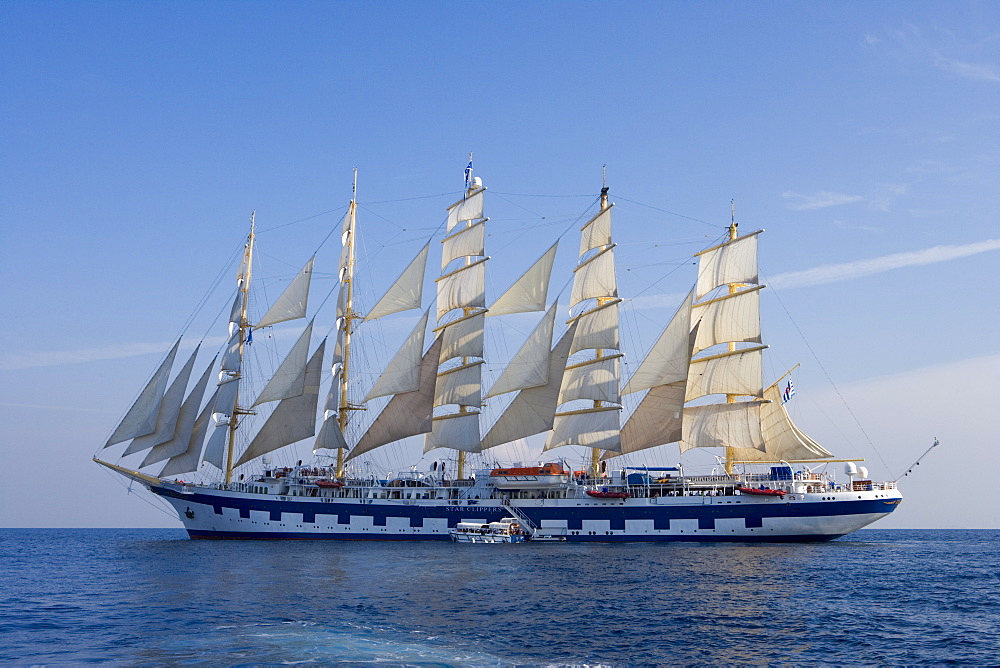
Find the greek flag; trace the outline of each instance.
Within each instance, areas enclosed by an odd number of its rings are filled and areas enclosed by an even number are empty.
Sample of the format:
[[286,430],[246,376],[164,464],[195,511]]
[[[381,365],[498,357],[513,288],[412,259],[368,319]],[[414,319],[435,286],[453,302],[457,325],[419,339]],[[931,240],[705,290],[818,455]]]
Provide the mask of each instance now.
[[795,390],[791,379],[789,379],[783,392],[782,397],[782,404],[787,403],[795,394]]
[[473,167],[473,163],[471,159],[464,171],[465,179],[465,185],[467,191],[471,184],[472,179]]

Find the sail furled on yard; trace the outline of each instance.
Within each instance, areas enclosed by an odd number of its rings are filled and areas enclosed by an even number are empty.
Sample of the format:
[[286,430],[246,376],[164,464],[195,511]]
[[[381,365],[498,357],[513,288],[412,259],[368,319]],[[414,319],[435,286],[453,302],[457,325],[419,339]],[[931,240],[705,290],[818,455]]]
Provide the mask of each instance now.
[[256,329],[286,321],[306,317],[308,296],[315,257],[311,257],[302,269],[254,327]]
[[417,254],[407,267],[374,306],[365,316],[365,321],[373,320],[388,315],[414,309],[420,308],[422,297],[423,283],[429,251],[429,242]]
[[[568,365],[563,375],[558,400],[562,408],[556,413],[551,432],[547,438],[544,451],[565,445],[577,445],[614,452],[620,452],[620,362],[618,326],[618,294],[611,229],[611,206],[606,206],[581,228],[580,262],[575,269],[571,298],[571,309],[589,300],[592,305],[582,310],[571,322],[577,325],[570,352],[593,351],[593,356]],[[578,408],[572,403],[581,400],[590,402],[589,406]]]
[[429,432],[432,427],[433,401],[442,340],[438,337],[423,356],[419,368],[419,385],[414,391],[395,394],[389,401],[347,457],[348,460],[387,444],[409,437]]
[[152,433],[137,437],[129,444],[123,454],[127,455],[142,451],[170,440],[173,436],[177,423],[189,379],[199,347],[197,347],[164,394],[156,419],[156,425]]
[[305,384],[306,367],[314,321],[310,321],[288,354],[260,393],[253,405],[257,406],[267,402],[281,400],[302,394]]
[[140,468],[172,458],[185,452],[189,447],[202,399],[211,376],[216,359],[214,357],[180,408],[175,428],[172,437],[168,440],[153,447],[140,465]]
[[160,365],[104,446],[107,447],[131,439],[153,433],[156,428],[157,419],[171,369],[180,342],[178,338]]
[[316,434],[316,417],[325,343],[325,339],[313,354],[306,366],[304,390],[300,395],[282,399],[234,466],[240,466],[262,455]]
[[[478,451],[480,440],[479,416],[482,399],[483,336],[486,310],[485,287],[485,227],[488,219],[484,218],[482,199],[484,188],[469,194],[465,199],[448,210],[448,235],[442,242],[442,275],[436,280],[438,326],[435,330],[442,341],[440,360],[442,367],[438,369],[433,405],[448,411],[434,416],[431,430],[425,437],[425,452],[439,447],[468,452]],[[456,317],[451,313],[456,310],[462,312]],[[461,262],[456,269],[447,268]]]
[[489,316],[494,316],[525,312],[543,311],[545,307],[551,275],[557,249],[558,242],[554,244],[489,307]]

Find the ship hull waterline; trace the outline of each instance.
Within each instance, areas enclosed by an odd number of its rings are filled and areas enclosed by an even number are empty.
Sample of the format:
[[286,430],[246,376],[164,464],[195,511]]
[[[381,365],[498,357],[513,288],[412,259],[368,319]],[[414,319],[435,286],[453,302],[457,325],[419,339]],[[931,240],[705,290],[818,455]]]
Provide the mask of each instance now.
[[[793,499],[724,496],[643,498],[620,500],[559,499],[524,499],[513,502],[513,506],[546,534],[572,542],[795,542],[832,540],[858,530],[893,512],[902,499],[898,490],[851,492],[838,498],[825,494],[794,495]],[[500,499],[421,500],[351,499],[295,499],[169,484],[146,486],[173,506],[191,539],[304,540],[451,540],[449,531],[460,522],[492,522],[511,515]]]

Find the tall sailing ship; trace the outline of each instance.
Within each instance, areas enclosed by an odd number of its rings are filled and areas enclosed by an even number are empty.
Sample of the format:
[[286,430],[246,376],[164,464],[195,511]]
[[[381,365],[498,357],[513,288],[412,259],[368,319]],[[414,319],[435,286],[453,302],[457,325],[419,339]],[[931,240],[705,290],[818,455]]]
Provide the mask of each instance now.
[[[94,460],[141,485],[170,504],[192,538],[449,540],[456,525],[517,520],[532,539],[572,541],[759,541],[828,540],[853,532],[892,512],[902,499],[894,483],[872,481],[857,460],[838,459],[792,423],[783,403],[783,378],[764,386],[757,249],[760,231],[740,236],[734,220],[726,240],[697,254],[696,283],[632,374],[623,379],[617,284],[608,187],[601,188],[599,211],[582,226],[567,319],[559,323],[558,299],[548,300],[558,240],[492,303],[486,303],[486,189],[468,163],[464,196],[448,208],[435,301],[425,305],[423,287],[432,244],[428,241],[367,313],[355,307],[356,195],[351,200],[342,226],[335,323],[330,335],[312,349],[313,319],[269,378],[254,388],[246,357],[256,332],[279,323],[306,318],[315,254],[256,322],[251,321],[256,226],[252,218],[229,316],[228,339],[188,391],[200,344],[170,381],[181,340],[175,343]],[[415,327],[362,397],[351,380],[358,358],[351,348],[381,318],[412,310],[420,314]],[[541,312],[533,330],[489,388],[483,386],[486,318]],[[634,465],[635,453],[673,443],[680,449],[716,448],[720,466],[710,474],[691,475],[673,463]],[[372,468],[371,452],[421,435],[431,465],[393,473]],[[545,437],[536,466],[496,461],[504,445]],[[289,467],[274,464],[271,457],[310,438],[315,459]],[[492,402],[505,407],[488,426],[482,408]],[[623,421],[624,396],[642,397]],[[384,405],[373,419],[362,413],[373,402]],[[842,464],[846,479],[837,481],[836,465]]]

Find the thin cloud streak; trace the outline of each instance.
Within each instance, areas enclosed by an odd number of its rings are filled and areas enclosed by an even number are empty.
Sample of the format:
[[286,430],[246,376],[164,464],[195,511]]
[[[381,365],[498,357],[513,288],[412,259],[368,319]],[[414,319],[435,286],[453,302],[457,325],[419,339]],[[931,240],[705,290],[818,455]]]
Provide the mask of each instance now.
[[826,191],[821,191],[813,194],[803,194],[791,192],[784,192],[780,195],[784,198],[798,200],[789,204],[789,209],[798,211],[813,210],[855,203],[862,201],[863,197],[856,195],[851,195]]
[[935,60],[935,66],[943,70],[951,73],[963,78],[980,81],[1000,82],[1000,76],[992,66],[983,64],[966,63],[938,56]]
[[991,239],[959,246],[938,246],[918,251],[898,253],[875,258],[846,263],[824,265],[811,269],[780,274],[767,281],[773,287],[790,288],[820,285],[853,279],[901,268],[931,264],[957,259],[995,250],[1000,250],[1000,239]]

